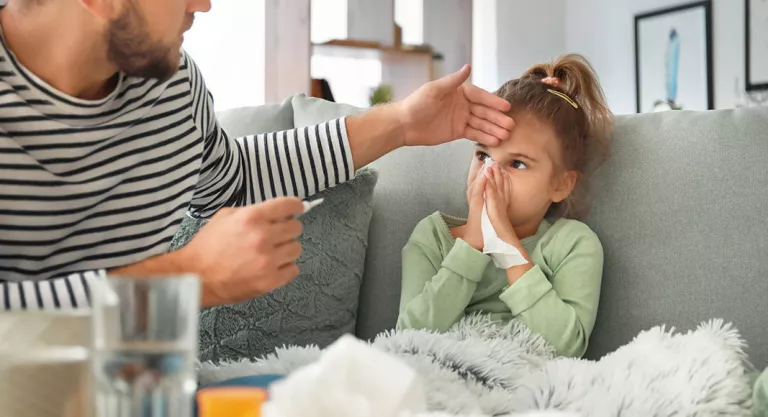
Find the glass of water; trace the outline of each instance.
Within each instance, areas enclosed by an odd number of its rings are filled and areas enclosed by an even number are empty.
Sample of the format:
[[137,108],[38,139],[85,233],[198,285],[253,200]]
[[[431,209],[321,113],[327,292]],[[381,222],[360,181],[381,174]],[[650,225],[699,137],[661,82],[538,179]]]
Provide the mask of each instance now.
[[196,387],[195,368],[198,338],[198,316],[200,305],[200,281],[194,274],[158,277],[110,277],[93,288],[93,357],[92,362],[96,417],[185,417],[191,415]]

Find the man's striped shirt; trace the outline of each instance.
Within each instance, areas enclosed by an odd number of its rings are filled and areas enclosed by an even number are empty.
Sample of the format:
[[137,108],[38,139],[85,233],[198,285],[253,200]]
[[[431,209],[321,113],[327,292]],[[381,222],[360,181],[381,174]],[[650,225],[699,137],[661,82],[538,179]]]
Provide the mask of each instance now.
[[106,270],[138,262],[165,253],[185,213],[207,218],[223,207],[252,204],[278,196],[306,197],[352,178],[354,169],[344,118],[308,128],[230,139],[217,123],[211,97],[194,62],[183,52],[178,73],[167,82],[121,76],[115,91],[100,101],[85,101],[60,93],[23,67],[3,43],[0,52],[0,309],[63,309],[88,305],[88,281],[102,278]]

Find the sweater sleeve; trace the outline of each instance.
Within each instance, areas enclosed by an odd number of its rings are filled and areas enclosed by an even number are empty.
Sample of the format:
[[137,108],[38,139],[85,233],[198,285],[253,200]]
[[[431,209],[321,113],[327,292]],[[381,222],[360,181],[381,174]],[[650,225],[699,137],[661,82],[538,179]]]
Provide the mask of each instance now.
[[443,259],[437,246],[425,244],[417,238],[418,228],[402,251],[402,288],[399,315],[397,325],[397,329],[426,329],[436,331],[446,331],[462,317],[490,259],[459,238],[449,254]]
[[185,54],[192,93],[192,111],[196,126],[201,131],[203,139],[203,160],[199,175],[199,180],[189,212],[196,217],[208,218],[220,208],[253,204],[277,197],[292,196],[304,198],[351,179],[354,174],[354,165],[347,135],[345,118],[341,118],[310,127],[248,136],[231,140],[218,124],[214,110],[213,100],[195,63]]
[[524,321],[531,330],[542,335],[556,349],[558,356],[581,357],[586,352],[589,338],[594,326],[599,301],[603,264],[603,252],[601,243],[595,234],[585,225],[580,223],[551,243],[553,247],[549,256],[553,262],[549,262],[552,272],[550,280],[538,264],[500,294],[500,298],[510,309],[513,315]]
[[106,278],[106,270],[94,270],[75,273],[47,280],[35,281],[31,280],[16,282],[0,281],[0,311],[11,311],[24,310],[28,311],[41,310],[71,310],[91,307],[90,289],[93,285],[94,281]]

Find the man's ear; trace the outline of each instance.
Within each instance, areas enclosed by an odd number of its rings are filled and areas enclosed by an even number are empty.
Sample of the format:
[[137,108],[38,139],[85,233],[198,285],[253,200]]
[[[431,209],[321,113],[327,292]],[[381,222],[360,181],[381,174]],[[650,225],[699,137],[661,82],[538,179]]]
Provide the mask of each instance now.
[[96,17],[105,21],[110,20],[117,16],[120,9],[120,3],[126,0],[79,0],[83,8],[89,11]]
[[559,203],[565,200],[572,192],[580,175],[577,171],[570,170],[563,173],[556,180],[552,192],[552,201],[555,203]]

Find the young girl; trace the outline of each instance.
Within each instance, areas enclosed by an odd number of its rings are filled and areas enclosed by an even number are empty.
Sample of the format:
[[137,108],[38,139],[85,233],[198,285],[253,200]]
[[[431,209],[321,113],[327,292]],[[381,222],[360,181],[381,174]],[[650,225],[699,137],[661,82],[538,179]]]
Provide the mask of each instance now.
[[[548,64],[534,66],[520,78],[508,82],[495,93],[511,103],[516,124],[510,138],[496,147],[476,146],[468,177],[469,216],[466,221],[436,212],[418,224],[403,251],[403,282],[398,327],[445,331],[465,315],[475,313],[489,314],[493,320],[506,322],[517,316],[533,331],[542,335],[562,356],[579,357],[585,353],[597,313],[603,264],[603,251],[599,239],[585,224],[573,219],[585,213],[585,193],[588,176],[604,159],[612,118],[592,67],[582,56],[568,55]],[[484,202],[491,223],[499,238],[518,249],[527,263],[505,269],[498,268],[484,252],[481,219]],[[486,158],[491,158],[495,165],[483,173]]]

